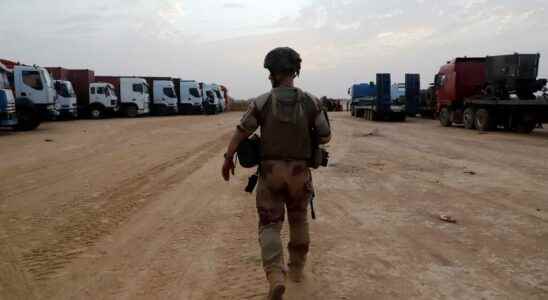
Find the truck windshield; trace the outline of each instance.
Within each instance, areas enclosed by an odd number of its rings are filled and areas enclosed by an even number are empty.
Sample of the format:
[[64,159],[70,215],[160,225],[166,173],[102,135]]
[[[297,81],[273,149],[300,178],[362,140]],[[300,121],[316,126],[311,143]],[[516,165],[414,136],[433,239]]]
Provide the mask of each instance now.
[[148,85],[144,83],[143,86],[143,93],[145,94],[149,94],[149,87]]
[[9,88],[9,83],[8,78],[6,73],[0,72],[0,89],[5,89]]
[[108,86],[105,90],[105,96],[109,97],[111,94],[111,88],[109,87]]
[[192,97],[197,97],[197,98],[201,97],[199,90],[196,88],[190,88],[189,91],[190,95],[194,96]]
[[43,77],[47,87],[53,87],[53,83],[51,78],[48,72],[42,69],[41,68],[40,72],[42,76]]
[[56,82],[55,85],[55,89],[58,95],[65,98],[71,97],[73,92],[71,94],[71,89],[69,89],[68,85],[64,83],[60,82]]
[[169,87],[165,87],[163,90],[164,95],[170,98],[176,98],[175,92],[174,92],[173,88]]
[[216,94],[218,99],[222,99],[222,98],[221,94],[219,90],[215,90],[215,94]]
[[75,97],[75,95],[76,97],[75,92],[73,88],[72,85],[67,85],[66,88],[67,86],[67,90],[70,97]]

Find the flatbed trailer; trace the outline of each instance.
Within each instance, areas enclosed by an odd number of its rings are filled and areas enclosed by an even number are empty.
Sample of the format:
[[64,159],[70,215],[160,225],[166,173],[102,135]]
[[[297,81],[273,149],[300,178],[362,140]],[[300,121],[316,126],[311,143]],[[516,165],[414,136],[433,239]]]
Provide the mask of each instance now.
[[497,129],[500,126],[507,130],[515,130],[522,133],[531,133],[539,123],[548,122],[548,97],[539,98],[527,100],[515,99],[504,100],[488,99],[468,99],[464,100],[464,109],[462,118],[464,126],[469,129],[477,128],[482,131]]
[[407,115],[406,106],[401,103],[392,101],[391,96],[391,83],[390,74],[381,73],[377,75],[376,84],[372,83],[368,84],[361,84],[366,88],[363,97],[355,97],[354,92],[355,87],[351,88],[350,93],[352,97],[351,108],[351,115],[360,118],[365,118],[366,120],[377,121],[387,120],[400,121],[405,121]]
[[374,104],[366,105],[368,104],[359,104],[353,106],[353,116],[366,119],[372,121],[392,120],[399,121],[405,121],[407,113],[404,106],[400,107],[394,107],[387,109],[382,109],[378,106]]

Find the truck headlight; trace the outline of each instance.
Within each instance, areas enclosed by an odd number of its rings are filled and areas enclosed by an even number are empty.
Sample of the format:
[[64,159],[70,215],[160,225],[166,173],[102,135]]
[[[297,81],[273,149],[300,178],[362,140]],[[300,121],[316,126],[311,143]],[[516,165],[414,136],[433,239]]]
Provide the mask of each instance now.
[[397,112],[401,112],[405,110],[405,106],[403,105],[391,105],[390,108],[392,111]]

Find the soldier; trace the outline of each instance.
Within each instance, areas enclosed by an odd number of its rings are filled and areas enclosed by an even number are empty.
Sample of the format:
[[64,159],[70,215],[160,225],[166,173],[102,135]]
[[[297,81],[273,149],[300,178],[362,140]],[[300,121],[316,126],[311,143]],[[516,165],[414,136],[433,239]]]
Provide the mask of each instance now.
[[327,116],[321,108],[321,103],[316,97],[295,87],[294,80],[300,73],[301,61],[300,55],[291,48],[283,47],[271,51],[265,56],[264,67],[270,71],[269,78],[273,87],[271,91],[252,100],[247,111],[241,120],[228,147],[222,170],[222,176],[227,182],[234,171],[234,156],[240,143],[249,137],[260,127],[261,137],[261,156],[260,171],[256,202],[259,219],[259,240],[264,270],[270,285],[269,299],[281,299],[285,289],[285,280],[286,268],[284,264],[283,247],[280,234],[284,220],[286,208],[290,231],[290,240],[288,245],[289,259],[289,277],[292,281],[299,282],[303,280],[303,273],[310,242],[307,217],[308,203],[313,194],[312,180],[309,163],[312,157],[312,143],[314,139],[321,144],[329,143],[331,136],[331,130]]

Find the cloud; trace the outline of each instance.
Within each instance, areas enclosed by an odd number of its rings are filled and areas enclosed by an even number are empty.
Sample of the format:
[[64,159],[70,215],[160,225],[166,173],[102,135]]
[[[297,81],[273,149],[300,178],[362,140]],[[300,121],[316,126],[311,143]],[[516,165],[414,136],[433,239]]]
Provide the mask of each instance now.
[[[0,0],[0,17],[4,22],[0,29],[0,42],[3,56],[29,63],[91,68],[102,74],[111,74],[175,76],[209,82],[221,82],[227,84],[235,97],[246,98],[256,95],[268,88],[267,73],[262,67],[262,60],[267,52],[277,46],[286,45],[296,48],[303,56],[303,74],[298,80],[299,85],[315,94],[342,97],[351,83],[373,80],[376,72],[391,72],[393,80],[402,80],[405,72],[422,73],[423,85],[428,84],[441,64],[456,56],[477,56],[521,52],[542,53],[540,75],[548,76],[548,41],[545,37],[548,30],[548,2],[540,0],[449,0],[445,1],[427,0],[343,0],[279,0],[274,7],[252,0],[227,0],[220,7],[231,11],[218,10],[220,1],[212,0],[191,1],[173,0],[105,0],[85,1],[59,0],[56,6],[39,0]],[[68,11],[58,7],[72,7]]]
[[224,8],[231,9],[239,9],[247,7],[243,4],[241,3],[229,2],[225,2],[227,3],[223,3],[222,7]]

